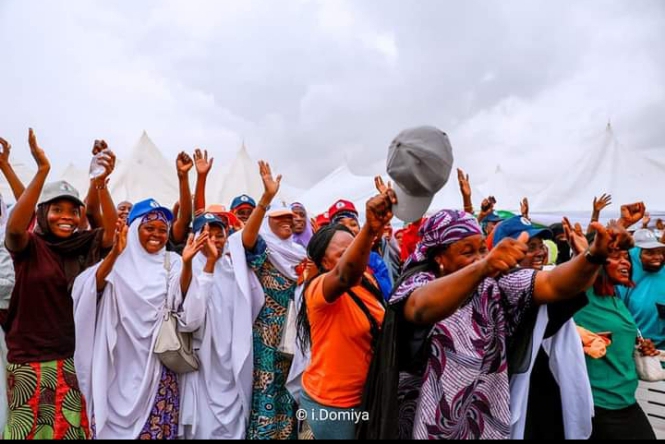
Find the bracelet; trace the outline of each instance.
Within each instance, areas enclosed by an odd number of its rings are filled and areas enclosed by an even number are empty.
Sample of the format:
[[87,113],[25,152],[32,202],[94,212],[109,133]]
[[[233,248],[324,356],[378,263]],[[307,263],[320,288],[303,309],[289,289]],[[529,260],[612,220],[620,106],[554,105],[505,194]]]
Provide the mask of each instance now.
[[609,262],[607,257],[602,257],[594,255],[591,252],[588,248],[584,254],[585,259],[590,263],[596,265],[605,265]]
[[260,202],[256,205],[261,208],[265,211],[268,211],[269,205],[263,204]]

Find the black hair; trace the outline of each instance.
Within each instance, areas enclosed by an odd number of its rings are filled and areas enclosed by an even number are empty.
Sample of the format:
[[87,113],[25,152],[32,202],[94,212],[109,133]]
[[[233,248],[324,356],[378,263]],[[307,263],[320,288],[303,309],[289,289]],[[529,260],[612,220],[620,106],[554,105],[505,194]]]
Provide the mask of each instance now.
[[311,345],[311,326],[308,319],[306,301],[306,292],[311,282],[321,274],[325,272],[322,265],[323,260],[328,247],[334,236],[339,231],[346,232],[352,235],[352,232],[345,226],[338,224],[331,224],[322,228],[314,234],[307,246],[307,252],[308,258],[312,260],[318,269],[317,273],[306,281],[303,291],[301,304],[297,318],[297,341],[302,351],[308,350]]

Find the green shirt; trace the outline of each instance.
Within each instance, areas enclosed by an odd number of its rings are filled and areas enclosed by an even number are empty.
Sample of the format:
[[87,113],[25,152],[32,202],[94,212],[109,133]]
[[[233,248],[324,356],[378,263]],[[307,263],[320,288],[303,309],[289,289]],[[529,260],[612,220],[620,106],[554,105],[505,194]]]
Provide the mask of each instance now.
[[607,347],[607,353],[605,357],[596,359],[586,356],[586,362],[595,405],[604,409],[617,410],[631,406],[636,403],[635,394],[638,384],[638,377],[633,356],[637,335],[637,327],[630,313],[624,304],[619,298],[612,296],[597,296],[591,288],[586,292],[590,303],[574,315],[575,322],[580,326],[594,333],[610,331],[612,343]]

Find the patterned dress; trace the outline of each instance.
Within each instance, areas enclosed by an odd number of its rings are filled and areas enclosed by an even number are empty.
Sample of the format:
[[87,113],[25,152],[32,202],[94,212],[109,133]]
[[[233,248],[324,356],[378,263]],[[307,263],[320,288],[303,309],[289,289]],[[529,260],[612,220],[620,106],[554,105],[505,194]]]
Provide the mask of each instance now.
[[278,347],[286,318],[289,301],[294,299],[296,283],[279,272],[268,259],[267,244],[260,236],[254,251],[247,251],[246,255],[249,266],[254,270],[263,288],[265,295],[265,304],[254,323],[253,332],[253,349],[254,363],[252,405],[246,439],[252,440],[261,439],[297,439],[297,431],[295,414],[297,407],[294,399],[285,387],[292,360],[279,352]]
[[90,434],[84,399],[79,389],[78,382],[74,369],[74,359],[69,359],[27,364],[8,364],[7,370],[9,414],[3,435],[4,439],[88,439]]
[[169,440],[173,440],[177,439],[178,431],[180,398],[179,394],[178,375],[174,372],[162,366],[162,371],[154,406],[139,436],[139,439],[146,440],[160,439]]
[[[510,434],[509,383],[507,365],[506,343],[516,329],[532,301],[535,278],[534,270],[520,270],[497,279],[487,279],[482,282],[474,294],[451,316],[435,324],[430,337],[430,353],[423,378],[415,378],[404,374],[400,379],[399,398],[408,404],[400,406],[400,432],[412,426],[412,436],[416,439],[508,439]],[[404,300],[416,289],[434,280],[435,276],[428,271],[413,275],[401,285],[390,300],[391,305]]]

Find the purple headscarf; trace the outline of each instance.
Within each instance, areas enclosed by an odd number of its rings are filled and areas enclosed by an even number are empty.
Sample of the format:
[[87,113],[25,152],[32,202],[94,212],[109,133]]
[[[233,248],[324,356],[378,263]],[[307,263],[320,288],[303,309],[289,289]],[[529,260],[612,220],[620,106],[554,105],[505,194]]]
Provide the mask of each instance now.
[[298,234],[293,234],[293,241],[301,245],[306,249],[314,233],[305,208],[303,204],[295,202],[290,205],[292,210],[298,209],[302,209],[305,213],[305,229],[302,233]]
[[412,263],[422,262],[426,260],[428,251],[433,248],[440,247],[451,244],[473,235],[482,235],[482,230],[476,219],[473,215],[463,211],[453,210],[441,210],[428,219],[420,228],[419,235],[421,239],[417,245],[413,255],[412,253],[407,262]]

